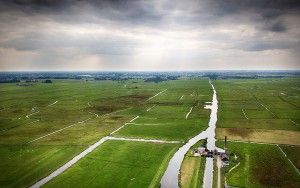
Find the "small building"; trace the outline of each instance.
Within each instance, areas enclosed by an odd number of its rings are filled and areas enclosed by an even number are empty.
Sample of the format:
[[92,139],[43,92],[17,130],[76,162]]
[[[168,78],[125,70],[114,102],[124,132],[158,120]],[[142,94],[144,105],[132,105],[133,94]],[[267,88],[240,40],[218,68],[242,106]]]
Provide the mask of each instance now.
[[207,154],[208,150],[204,147],[197,147],[199,148],[195,148],[193,154],[194,152],[194,156],[203,156]]
[[222,163],[223,168],[224,166],[228,166],[229,164],[229,157],[225,151],[224,153],[220,153],[220,156]]

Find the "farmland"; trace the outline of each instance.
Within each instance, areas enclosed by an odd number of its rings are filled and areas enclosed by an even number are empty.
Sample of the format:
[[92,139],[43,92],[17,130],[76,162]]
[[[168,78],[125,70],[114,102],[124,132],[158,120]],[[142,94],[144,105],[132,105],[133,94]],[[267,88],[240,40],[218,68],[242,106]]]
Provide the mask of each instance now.
[[[81,157],[75,164],[44,184],[45,187],[64,187],[68,186],[85,187],[158,187],[170,159],[179,148],[190,139],[207,129],[211,110],[203,109],[207,102],[212,100],[212,90],[207,78],[183,78],[156,82],[147,82],[142,79],[113,80],[89,80],[55,79],[49,84],[39,81],[27,86],[10,83],[0,84],[1,97],[0,102],[0,153],[1,161],[0,166],[6,173],[0,173],[0,187],[28,187],[60,168],[74,157],[83,153],[103,138],[110,138]],[[276,79],[223,79],[211,80],[215,86],[219,103],[217,127],[217,146],[222,147],[224,136],[229,138],[228,150],[230,157],[230,165],[222,170],[221,180],[226,180],[227,185],[242,187],[283,187],[299,187],[299,148],[300,142],[299,79],[292,77]],[[201,140],[188,151],[181,166],[179,182],[182,187],[198,187],[202,184],[205,164],[205,158],[193,157],[192,148],[201,145]],[[263,172],[272,172],[270,177]],[[213,178],[214,187],[218,179]]]
[[219,80],[215,81],[216,87],[218,91],[219,105],[219,115],[216,132],[219,140],[218,145],[222,147],[225,135],[230,141],[228,143],[228,151],[230,154],[230,166],[225,169],[225,174],[223,173],[229,186],[243,187],[299,187],[300,183],[299,164],[300,122],[300,105],[299,90],[300,80],[297,78],[284,78],[280,79],[265,79],[251,80],[247,79],[237,80]]
[[[230,166],[226,168],[226,180],[228,185],[238,187],[300,187],[300,177],[298,173],[280,150],[282,146],[262,144],[242,143],[228,142],[228,150],[232,157],[231,161]],[[220,147],[224,142],[219,142]],[[236,155],[237,159],[234,159],[233,155]],[[232,171],[229,170],[236,166]]]
[[[121,137],[168,140],[182,142],[192,137],[206,128],[210,111],[203,109],[204,103],[212,98],[208,78],[201,79],[168,81],[159,83],[146,82],[137,79],[122,81],[96,81],[74,80],[54,80],[52,84],[47,84],[39,82],[29,86],[21,86],[14,84],[0,84],[1,97],[0,102],[1,106],[0,115],[1,135],[0,139],[1,161],[0,167],[7,173],[1,173],[0,178],[1,187],[28,187],[38,180],[46,176],[92,144],[116,130],[124,125],[122,129],[111,136]],[[144,183],[153,180],[152,185],[157,185],[171,155],[176,150],[176,144],[162,144],[160,154],[166,153],[158,157],[155,152],[149,152],[146,148],[152,150],[158,145],[147,143],[124,143],[120,141],[109,141],[82,160],[82,163],[92,162],[88,157],[115,147],[115,143],[122,143],[119,149],[126,153],[120,157],[118,152],[112,153],[109,161],[99,161],[99,165],[110,166],[116,164],[116,160],[121,162],[127,159],[129,154],[125,149],[132,148],[132,153],[138,153],[142,156],[149,155],[149,164],[144,164],[153,170],[148,176],[156,175],[156,178],[145,179]],[[131,176],[131,168],[126,169],[121,165],[115,165],[114,170],[118,171],[122,170],[124,176]],[[112,172],[106,178],[107,184],[113,183],[115,174],[107,168],[107,173]],[[66,171],[67,175],[73,176],[78,166]],[[140,118],[130,122],[136,115]],[[99,181],[95,181],[93,185],[99,186]],[[61,182],[60,177],[53,182]],[[192,106],[193,108],[190,114],[186,117]],[[50,182],[49,186],[58,184]],[[158,160],[160,165],[154,165]],[[143,185],[141,181],[136,185]],[[81,176],[83,182],[85,176]]]
[[45,186],[46,187],[103,187],[124,187],[124,185],[131,187],[157,187],[160,178],[164,171],[163,167],[167,162],[170,157],[178,147],[173,144],[159,144],[135,142],[113,141],[108,141],[101,146],[75,165],[69,170]]
[[269,79],[249,80],[245,79],[241,80],[217,80],[215,83],[218,91],[219,105],[219,113],[217,134],[219,139],[223,139],[225,134],[234,140],[243,140],[259,142],[277,143],[281,145],[283,140],[284,144],[300,145],[300,114],[299,103],[300,105],[299,90],[300,80],[296,78],[284,78],[282,79]]

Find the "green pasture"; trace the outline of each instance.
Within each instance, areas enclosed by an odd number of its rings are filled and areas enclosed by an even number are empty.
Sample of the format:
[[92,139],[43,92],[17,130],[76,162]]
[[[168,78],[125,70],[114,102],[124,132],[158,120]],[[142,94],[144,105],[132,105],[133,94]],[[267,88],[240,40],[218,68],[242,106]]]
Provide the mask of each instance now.
[[215,80],[214,82],[217,92],[219,104],[218,119],[217,126],[221,128],[238,128],[278,130],[287,130],[300,131],[300,91],[298,87],[300,84],[300,78],[284,78],[248,79],[241,79]]
[[[230,156],[230,165],[225,170],[226,181],[229,186],[238,187],[257,187],[261,188],[272,187],[295,187],[295,188],[300,186],[300,176],[287,159],[281,151],[277,145],[254,144],[246,143],[242,143],[228,142],[228,152]],[[217,141],[219,146],[223,147],[223,141]],[[236,168],[229,172],[230,169],[237,165],[239,165]],[[235,159],[234,154],[237,158]]]
[[168,161],[176,150],[178,149],[179,145],[175,144],[160,144],[139,142],[123,141],[107,141],[62,174],[54,179],[43,187],[158,187],[161,178],[167,166]]
[[[0,176],[0,187],[28,187],[38,180],[44,177],[95,142],[128,122],[138,114],[141,118],[133,122],[143,124],[156,123],[161,125],[142,125],[138,127],[131,125],[126,125],[124,131],[115,135],[121,136],[164,139],[169,140],[186,140],[205,128],[209,115],[209,111],[202,108],[205,102],[211,100],[211,89],[208,83],[208,79],[180,80],[168,81],[158,83],[146,82],[142,80],[135,79],[123,81],[96,81],[74,80],[53,80],[53,84],[45,84],[40,81],[30,86],[19,86],[15,84],[0,84],[0,140],[1,160],[0,165],[4,172]],[[196,106],[187,120],[185,116],[191,106]],[[148,101],[150,97],[166,89],[164,93]],[[152,111],[146,110],[155,105]]]

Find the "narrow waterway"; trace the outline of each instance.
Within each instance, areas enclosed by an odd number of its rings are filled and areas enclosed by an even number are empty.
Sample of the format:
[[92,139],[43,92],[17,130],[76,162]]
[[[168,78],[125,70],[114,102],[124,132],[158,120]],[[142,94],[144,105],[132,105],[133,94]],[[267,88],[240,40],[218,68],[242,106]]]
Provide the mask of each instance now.
[[[217,118],[218,105],[217,94],[213,84],[212,84],[210,80],[210,83],[213,89],[213,97],[212,104],[208,106],[211,110],[209,125],[208,129],[206,130],[207,134],[207,149],[212,150],[216,149],[215,142],[216,141],[215,137],[215,133]],[[206,188],[210,188],[212,187],[213,177],[213,158],[206,158],[205,170],[204,172],[203,187]]]
[[[217,113],[218,107],[217,94],[213,85],[209,79],[209,82],[213,90],[213,97],[211,105],[206,105],[205,108],[210,109],[211,109],[210,119],[209,123],[209,127],[207,129],[191,139],[176,152],[171,159],[165,172],[161,180],[161,188],[178,188],[178,177],[182,161],[183,161],[184,157],[184,155],[189,151],[190,147],[197,143],[199,140],[207,138],[207,148],[211,150],[215,149],[215,131],[217,119]],[[206,158],[206,162],[204,176],[204,182],[203,187],[206,188],[211,188],[212,186],[213,172],[213,159],[211,158]]]

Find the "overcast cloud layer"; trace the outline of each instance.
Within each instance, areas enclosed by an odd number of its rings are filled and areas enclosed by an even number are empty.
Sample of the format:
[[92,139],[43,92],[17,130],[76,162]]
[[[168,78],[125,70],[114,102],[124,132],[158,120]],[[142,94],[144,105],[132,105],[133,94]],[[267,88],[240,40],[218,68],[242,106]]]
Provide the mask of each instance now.
[[300,1],[296,0],[279,1],[273,0],[206,0],[190,1],[174,0],[120,1],[116,0],[112,1],[48,0],[14,0],[14,1],[0,1],[0,71],[43,70],[129,70],[133,71],[144,70],[149,71],[158,70],[162,71],[193,70],[220,70],[239,69],[243,70],[258,69],[300,69]]

